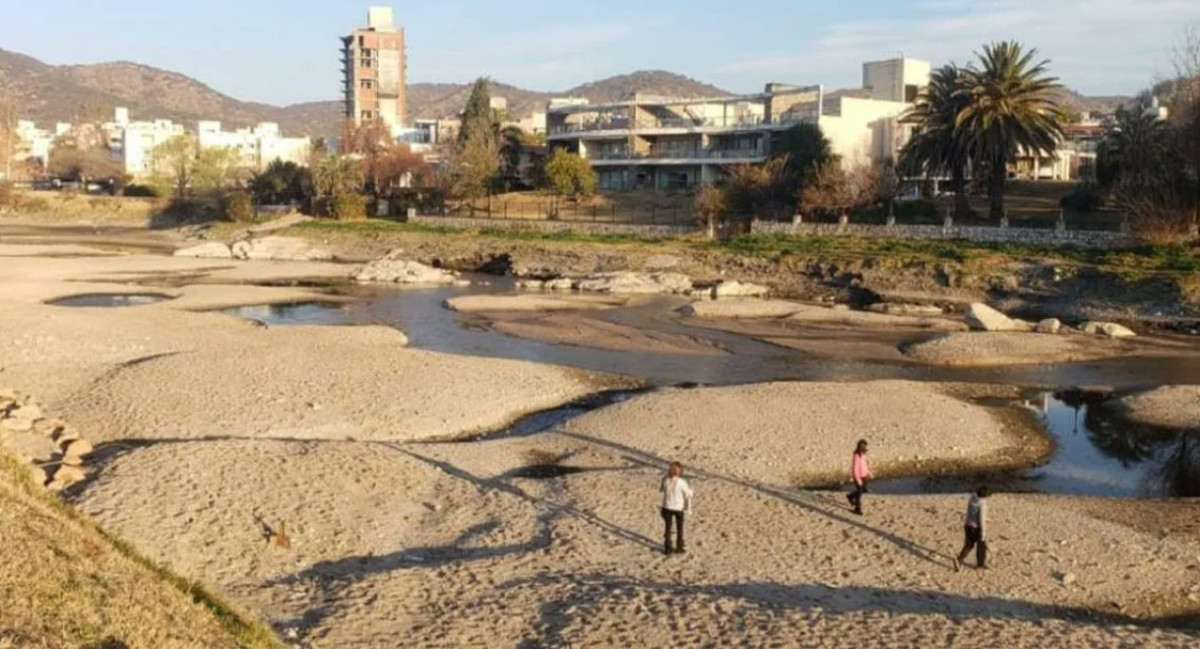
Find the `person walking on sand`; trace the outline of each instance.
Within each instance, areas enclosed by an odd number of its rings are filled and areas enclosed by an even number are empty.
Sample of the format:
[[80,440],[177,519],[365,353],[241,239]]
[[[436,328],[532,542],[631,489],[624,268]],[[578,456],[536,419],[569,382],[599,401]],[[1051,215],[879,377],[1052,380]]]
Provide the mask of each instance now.
[[[663,494],[661,510],[661,515],[665,523],[664,540],[664,553],[668,555],[674,553],[685,553],[684,532],[684,516],[686,512],[690,512],[693,493],[687,482],[683,478],[683,465],[678,462],[671,462],[667,474],[662,480],[660,490]],[[676,533],[674,546],[672,546],[672,527],[674,523]]]
[[965,534],[965,542],[960,554],[955,558],[954,567],[956,571],[960,570],[962,564],[973,548],[976,552],[976,559],[978,568],[987,569],[987,556],[988,548],[986,538],[987,524],[987,500],[990,495],[990,489],[986,486],[981,486],[971,498],[968,503],[964,528]]
[[847,498],[855,514],[862,516],[862,497],[867,491],[867,481],[873,477],[869,468],[866,457],[868,446],[867,440],[863,439],[858,441],[852,458],[851,475],[854,486],[854,490],[847,494]]

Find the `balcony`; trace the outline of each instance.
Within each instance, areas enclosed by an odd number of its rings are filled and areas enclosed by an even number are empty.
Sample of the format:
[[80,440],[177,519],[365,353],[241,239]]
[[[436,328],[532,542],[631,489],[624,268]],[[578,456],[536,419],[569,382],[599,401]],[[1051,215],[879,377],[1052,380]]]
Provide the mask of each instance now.
[[735,117],[721,118],[672,118],[649,120],[643,120],[635,125],[625,116],[592,120],[581,123],[558,125],[551,129],[551,136],[603,131],[633,131],[676,130],[697,131],[720,130],[734,131],[739,130],[756,130],[773,126],[782,127],[805,121],[803,117],[785,116],[773,122],[755,114]]
[[760,162],[765,160],[767,154],[759,149],[716,149],[672,147],[652,147],[649,151],[632,153],[627,150],[611,150],[589,151],[588,156],[589,162],[596,163],[614,162],[683,163],[694,161],[739,163]]

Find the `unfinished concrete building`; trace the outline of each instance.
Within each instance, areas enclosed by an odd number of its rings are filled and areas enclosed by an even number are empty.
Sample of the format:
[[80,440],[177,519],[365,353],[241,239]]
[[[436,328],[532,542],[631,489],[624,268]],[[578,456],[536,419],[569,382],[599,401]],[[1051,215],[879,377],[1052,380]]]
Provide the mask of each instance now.
[[395,135],[405,127],[407,108],[407,67],[404,30],[395,26],[392,9],[387,7],[371,7],[368,11],[368,26],[342,38],[343,90],[345,101],[345,117],[357,124],[381,119]]

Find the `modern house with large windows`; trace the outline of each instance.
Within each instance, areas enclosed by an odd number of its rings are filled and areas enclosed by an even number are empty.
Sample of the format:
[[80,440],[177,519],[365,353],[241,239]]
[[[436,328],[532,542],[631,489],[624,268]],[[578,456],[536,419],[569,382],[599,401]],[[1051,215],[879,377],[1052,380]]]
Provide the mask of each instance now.
[[683,189],[699,184],[719,181],[733,165],[765,163],[781,133],[800,123],[818,124],[846,165],[867,164],[895,157],[912,130],[898,122],[928,78],[930,67],[927,62],[901,59],[864,65],[864,87],[860,90],[827,94],[822,86],[799,86],[777,83],[767,84],[761,94],[703,98],[667,98],[638,94],[625,101],[594,106],[582,100],[552,102],[547,111],[548,143],[553,148],[567,148],[588,160],[598,175],[601,190],[612,191],[646,188],[664,190]]

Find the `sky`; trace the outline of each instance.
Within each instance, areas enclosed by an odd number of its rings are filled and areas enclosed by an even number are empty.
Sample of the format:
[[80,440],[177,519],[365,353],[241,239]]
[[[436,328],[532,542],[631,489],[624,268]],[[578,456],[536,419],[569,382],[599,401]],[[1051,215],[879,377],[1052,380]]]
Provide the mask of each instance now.
[[[1171,50],[1182,42],[1188,24],[1200,26],[1200,0],[656,0],[390,0],[399,24],[406,29],[410,82],[465,82],[481,76],[535,90],[558,91],[601,78],[642,69],[662,69],[684,74],[735,92],[757,92],[769,80],[836,88],[861,85],[861,62],[903,55],[940,64],[968,62],[983,43],[1015,38],[1051,60],[1051,71],[1067,85],[1088,95],[1133,94],[1171,71]],[[279,105],[339,98],[339,37],[366,23],[367,0],[57,0],[52,6],[28,0],[0,0],[0,46],[54,64],[132,61],[186,74],[238,99]]]

